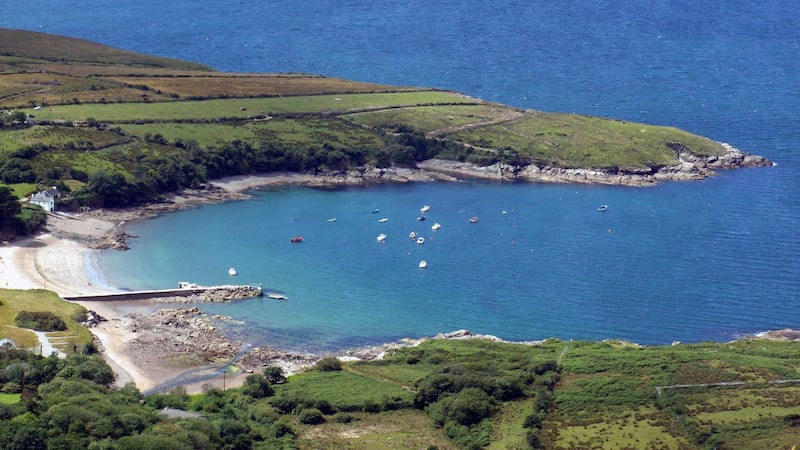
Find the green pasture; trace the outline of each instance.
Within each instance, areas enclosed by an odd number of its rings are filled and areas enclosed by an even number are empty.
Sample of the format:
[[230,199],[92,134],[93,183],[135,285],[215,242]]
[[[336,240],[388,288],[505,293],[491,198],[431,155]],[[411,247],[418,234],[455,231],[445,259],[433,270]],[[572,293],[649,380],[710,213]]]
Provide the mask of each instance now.
[[6,186],[11,188],[12,192],[16,197],[21,198],[28,196],[38,190],[38,185],[34,183],[25,183],[5,184],[0,181],[0,186]]
[[0,155],[38,144],[53,148],[90,149],[97,149],[126,142],[130,140],[114,132],[88,127],[56,126],[44,126],[37,125],[27,128],[6,130],[0,131]]
[[51,312],[63,319],[68,329],[62,332],[48,334],[48,336],[61,337],[53,340],[53,345],[68,353],[72,352],[72,345],[80,347],[92,341],[92,336],[89,330],[75,321],[74,317],[85,310],[82,306],[64,301],[54,292],[42,289],[18,290],[0,289],[0,338],[8,338],[12,340],[20,347],[34,347],[38,345],[38,338],[29,330],[16,327],[15,320],[18,313],[22,311],[46,311]]
[[474,103],[475,99],[468,99],[451,92],[437,91],[413,91],[409,92],[362,94],[318,95],[308,96],[230,99],[162,102],[158,103],[108,103],[69,105],[60,105],[39,110],[25,109],[26,113],[33,114],[41,120],[85,121],[90,118],[106,122],[148,120],[209,120],[223,118],[245,118],[273,114],[339,112],[350,110],[444,103]]
[[321,148],[326,144],[338,147],[370,147],[377,148],[382,146],[383,142],[377,135],[362,127],[356,126],[335,117],[323,118],[292,119],[274,118],[266,120],[232,124],[151,123],[138,125],[126,124],[120,126],[125,132],[143,139],[148,135],[160,135],[169,142],[180,140],[186,142],[193,140],[202,147],[219,146],[235,141],[249,142],[256,146],[261,142],[281,143],[286,145],[304,148],[312,146]]
[[414,393],[393,384],[345,370],[327,372],[312,370],[291,377],[287,383],[275,386],[276,395],[293,395],[304,396],[311,399],[323,399],[329,402],[336,409],[346,411],[361,410],[364,404],[371,403],[379,405],[383,402],[395,399],[411,403]]
[[14,404],[19,402],[21,398],[21,394],[14,394],[0,393],[0,404]]
[[522,156],[527,156],[538,162],[560,167],[579,167],[606,168],[610,167],[641,168],[677,164],[675,152],[665,144],[669,142],[680,142],[698,155],[724,154],[724,148],[716,142],[669,127],[662,127],[588,116],[537,112],[524,118],[506,123],[455,133],[450,138],[481,147],[500,148],[512,148]]
[[302,450],[310,449],[384,450],[388,448],[405,449],[416,449],[437,448],[441,450],[454,450],[458,448],[447,438],[441,428],[435,427],[431,420],[422,410],[400,410],[396,411],[369,414],[363,413],[353,413],[354,422],[343,424],[328,420],[324,424],[313,426],[291,424],[298,429],[297,448]]
[[[601,448],[652,448],[704,448],[698,440],[712,437],[726,443],[760,439],[757,430],[770,428],[775,436],[784,436],[787,432],[786,418],[800,414],[800,386],[796,383],[776,385],[764,383],[771,380],[800,379],[800,342],[744,340],[727,343],[705,343],[642,347],[619,342],[571,342],[561,358],[562,376],[555,393],[555,400],[548,414],[543,434],[547,442],[564,449]],[[702,387],[662,389],[660,398],[656,392],[656,387],[680,384],[688,385],[745,381],[746,386]],[[740,427],[739,438],[732,430]],[[799,434],[793,429],[787,434],[791,436]],[[780,448],[767,446],[745,448]],[[744,448],[734,445],[724,448]]]
[[388,127],[400,124],[406,125],[418,131],[426,132],[470,124],[483,123],[498,119],[503,113],[507,112],[510,108],[487,104],[477,105],[464,104],[466,105],[426,106],[392,109],[370,112],[365,112],[350,114],[344,117],[358,123],[373,127]]

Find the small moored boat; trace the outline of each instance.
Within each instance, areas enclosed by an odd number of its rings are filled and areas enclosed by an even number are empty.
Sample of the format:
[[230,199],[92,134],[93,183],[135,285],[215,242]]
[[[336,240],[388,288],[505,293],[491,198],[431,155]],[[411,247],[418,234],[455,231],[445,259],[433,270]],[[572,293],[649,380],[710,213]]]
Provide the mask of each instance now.
[[383,223],[388,222],[389,219],[387,218],[382,218],[378,220],[379,223]]
[[597,211],[606,211],[608,209],[608,205],[606,205],[604,204],[597,208]]
[[417,238],[416,243],[420,245],[424,244],[425,241],[424,237],[421,236]]
[[327,219],[327,222],[335,222],[337,219],[334,217],[332,218]]
[[304,238],[301,236],[295,236],[290,239],[290,242],[294,243],[298,243],[303,242]]
[[380,209],[376,208],[372,210],[372,213],[375,214],[380,212]]
[[427,262],[425,260],[421,260],[419,263],[418,267],[423,269],[427,267]]
[[266,294],[268,298],[272,299],[281,300],[286,300],[288,297],[282,294],[271,292],[270,292]]
[[425,213],[430,210],[430,206],[429,205],[425,205],[419,210],[423,213]]
[[416,220],[419,221],[425,221],[426,219],[427,218],[423,215],[424,216],[418,216]]
[[235,276],[237,275],[237,271],[234,267],[230,267],[228,270],[228,274],[231,276]]
[[435,231],[441,228],[441,225],[438,223],[434,223],[431,229]]
[[379,242],[385,242],[387,235],[383,233],[382,233],[378,235],[376,239]]
[[478,222],[478,218],[474,216],[469,219],[469,223],[476,223]]
[[409,233],[409,239],[412,240],[416,239],[416,233],[413,231]]

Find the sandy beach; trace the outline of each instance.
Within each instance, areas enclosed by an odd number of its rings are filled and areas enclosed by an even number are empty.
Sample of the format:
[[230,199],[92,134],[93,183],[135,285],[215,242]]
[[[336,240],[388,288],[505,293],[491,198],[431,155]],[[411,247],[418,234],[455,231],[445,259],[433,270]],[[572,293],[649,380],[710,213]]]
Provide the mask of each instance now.
[[[188,191],[170,197],[165,203],[128,210],[78,212],[49,214],[46,232],[29,238],[0,244],[0,289],[48,289],[64,297],[100,294],[114,291],[110,287],[97,285],[90,277],[92,253],[97,249],[114,247],[119,244],[121,227],[127,220],[152,217],[164,211],[183,209],[197,204],[242,198],[241,191],[261,186],[303,183],[308,180],[282,175],[257,177],[240,177],[216,181],[210,190]],[[143,393],[171,380],[179,379],[189,371],[202,376],[204,368],[210,378],[200,383],[186,385],[189,392],[201,391],[203,385],[235,387],[243,382],[243,375],[213,376],[214,366],[169,364],[158,358],[158,348],[146,349],[141,343],[143,336],[139,325],[147,320],[141,317],[136,321],[120,308],[129,306],[129,302],[75,301],[107,319],[91,329],[101,347],[102,353],[117,375],[115,385],[120,387],[132,381]],[[172,334],[180,334],[186,330],[177,330]],[[135,352],[130,349],[137,344]]]

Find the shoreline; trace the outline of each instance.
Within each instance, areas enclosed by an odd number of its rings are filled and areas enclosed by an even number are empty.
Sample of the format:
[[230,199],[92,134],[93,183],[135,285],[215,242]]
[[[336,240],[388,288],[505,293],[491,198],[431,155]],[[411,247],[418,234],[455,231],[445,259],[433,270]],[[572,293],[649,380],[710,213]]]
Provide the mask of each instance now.
[[[485,168],[454,162],[431,160],[420,164],[420,169],[374,169],[317,175],[292,173],[274,173],[228,177],[211,181],[200,189],[188,189],[166,196],[164,201],[123,210],[92,210],[75,214],[53,213],[48,215],[47,232],[30,238],[0,245],[0,287],[10,289],[49,289],[64,297],[119,292],[115,288],[104,283],[91,266],[93,252],[99,249],[126,249],[124,226],[130,220],[151,218],[166,212],[177,211],[209,203],[246,199],[248,190],[278,188],[295,185],[319,188],[414,182],[458,181],[460,177],[496,181],[601,182],[586,176],[587,171],[558,169],[555,174],[536,168],[528,171],[539,175],[509,173],[508,168],[501,165]],[[187,386],[190,392],[200,392],[203,385],[236,387],[244,381],[245,372],[227,376],[213,373],[223,366],[242,362],[247,371],[268,363],[280,365],[289,374],[314,364],[321,356],[290,353],[270,348],[256,348],[221,363],[167,367],[145,357],[136,359],[126,350],[138,337],[131,315],[121,311],[129,302],[100,302],[74,301],[86,308],[95,311],[107,320],[90,329],[102,347],[102,353],[117,375],[116,386],[133,381],[142,392],[151,391],[171,380],[178,380],[190,373],[206,372],[207,379]],[[344,358],[373,359],[382,356],[388,349],[415,344],[424,340],[409,340],[369,348],[343,351],[339,355]],[[654,181],[643,181],[626,174],[613,176],[607,183],[635,186],[652,185]],[[765,159],[758,157],[756,164],[740,165],[747,158],[740,152],[734,159],[740,162],[735,167],[766,165]],[[461,331],[439,335],[445,338],[461,338],[472,333]],[[779,335],[771,331],[760,333],[768,337]],[[783,331],[782,336],[794,336],[792,332]],[[181,331],[171,330],[166,332],[179,335]],[[712,172],[701,172],[703,179]],[[236,354],[243,346],[239,342]]]

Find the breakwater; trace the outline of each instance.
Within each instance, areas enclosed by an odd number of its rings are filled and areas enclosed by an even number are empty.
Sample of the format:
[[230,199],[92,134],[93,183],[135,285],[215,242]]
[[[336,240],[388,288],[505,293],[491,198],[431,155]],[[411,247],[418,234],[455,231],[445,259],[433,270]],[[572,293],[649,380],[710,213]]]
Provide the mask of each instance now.
[[177,289],[142,290],[91,295],[87,295],[64,297],[65,300],[74,301],[127,301],[159,298],[186,297],[198,296],[200,301],[222,301],[243,298],[262,296],[264,291],[260,285],[233,285],[211,286],[201,286],[190,283],[181,282]]

